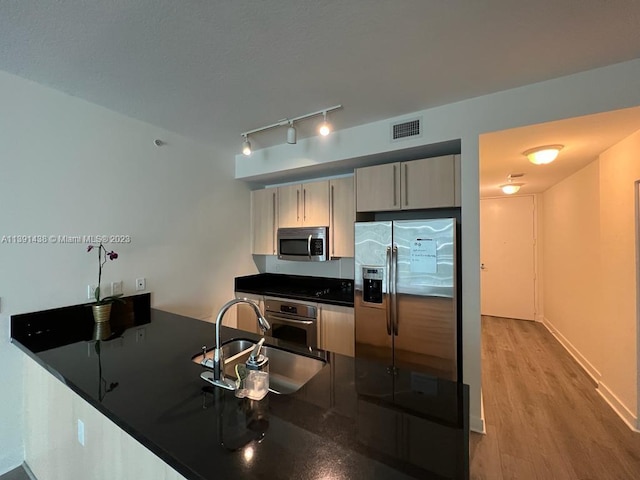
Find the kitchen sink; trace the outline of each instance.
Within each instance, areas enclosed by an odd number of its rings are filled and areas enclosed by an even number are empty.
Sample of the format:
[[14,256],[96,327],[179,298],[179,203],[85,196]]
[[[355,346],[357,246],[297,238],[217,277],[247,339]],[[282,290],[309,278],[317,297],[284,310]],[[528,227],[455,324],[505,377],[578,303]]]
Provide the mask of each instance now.
[[[269,358],[269,390],[277,394],[290,394],[296,392],[317,374],[326,364],[325,360],[291,352],[271,345],[263,345],[261,353]],[[237,364],[246,362],[256,342],[245,339],[237,339],[226,342],[221,346],[224,358],[224,376],[235,381],[236,377],[235,368]],[[207,364],[204,365],[208,368],[212,364],[213,350],[206,352]],[[193,362],[201,364],[203,357],[203,353],[192,357]]]

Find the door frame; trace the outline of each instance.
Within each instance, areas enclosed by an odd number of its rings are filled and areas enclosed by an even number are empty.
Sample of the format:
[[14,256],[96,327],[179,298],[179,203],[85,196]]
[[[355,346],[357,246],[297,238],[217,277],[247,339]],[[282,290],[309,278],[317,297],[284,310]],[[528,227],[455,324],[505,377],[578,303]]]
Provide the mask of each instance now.
[[[640,372],[640,355],[637,354],[640,352],[640,180],[636,180],[634,184],[635,196],[635,222],[636,232],[635,236],[636,252],[636,353],[637,371]],[[637,403],[636,411],[640,413],[640,379],[639,377],[636,385],[637,397],[636,401]],[[635,430],[640,432],[640,415],[636,415],[636,421]]]

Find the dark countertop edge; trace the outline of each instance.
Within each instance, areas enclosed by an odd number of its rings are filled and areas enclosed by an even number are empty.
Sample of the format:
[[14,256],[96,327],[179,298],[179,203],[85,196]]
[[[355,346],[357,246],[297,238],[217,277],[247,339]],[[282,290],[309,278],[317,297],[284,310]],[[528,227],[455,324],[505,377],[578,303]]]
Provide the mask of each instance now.
[[141,433],[101,404],[95,402],[95,399],[89,396],[80,388],[70,381],[63,375],[44,361],[35,353],[14,338],[9,340],[24,353],[47,371],[52,374],[55,379],[60,381],[73,392],[103,415],[121,429],[141,444],[169,466],[186,478],[197,480],[197,479],[206,480],[195,472]]
[[339,306],[349,307],[354,308],[354,302],[344,301],[334,299],[292,294],[279,292],[271,292],[266,289],[236,288],[236,292],[254,294],[278,298],[300,300],[315,303],[329,304]]

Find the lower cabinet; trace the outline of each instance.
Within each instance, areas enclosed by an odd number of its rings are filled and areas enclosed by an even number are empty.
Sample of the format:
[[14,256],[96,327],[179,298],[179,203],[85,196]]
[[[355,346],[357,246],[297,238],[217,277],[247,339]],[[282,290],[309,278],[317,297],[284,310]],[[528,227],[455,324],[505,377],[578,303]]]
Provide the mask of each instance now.
[[[24,436],[25,460],[34,475],[39,479],[148,479],[185,480],[181,475],[56,378],[30,358],[24,358]],[[78,420],[83,423],[86,441],[84,446],[78,442]]]
[[320,323],[319,329],[320,337],[320,348],[337,353],[353,357],[354,355],[355,336],[354,323],[354,311],[353,307],[346,307],[324,304],[319,304],[320,313],[319,317]]
[[[248,305],[240,303],[241,304],[237,304],[237,328],[246,331],[253,333],[259,333],[258,322],[254,310]],[[235,293],[236,298],[246,298],[255,301],[258,305],[261,311],[264,315],[264,297],[260,295],[238,292]]]

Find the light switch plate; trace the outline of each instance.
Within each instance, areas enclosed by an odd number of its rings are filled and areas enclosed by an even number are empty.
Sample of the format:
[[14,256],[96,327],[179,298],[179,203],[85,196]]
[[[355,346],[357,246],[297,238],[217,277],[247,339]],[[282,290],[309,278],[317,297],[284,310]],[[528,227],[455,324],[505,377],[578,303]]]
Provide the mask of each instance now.
[[77,423],[77,435],[78,441],[83,447],[85,444],[85,429],[84,422],[78,418]]
[[111,295],[113,296],[118,295],[122,295],[123,291],[122,285],[122,281],[118,281],[116,282],[112,282],[111,285]]

